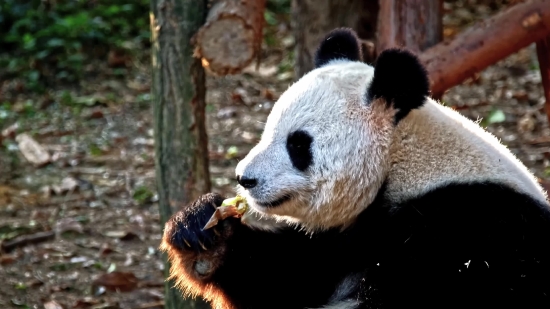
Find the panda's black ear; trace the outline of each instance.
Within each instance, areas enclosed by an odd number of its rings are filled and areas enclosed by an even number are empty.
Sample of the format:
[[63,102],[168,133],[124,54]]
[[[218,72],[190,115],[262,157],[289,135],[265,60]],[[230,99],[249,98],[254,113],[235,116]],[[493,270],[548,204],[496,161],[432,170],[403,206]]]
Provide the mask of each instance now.
[[422,106],[430,92],[430,83],[427,71],[416,56],[407,50],[394,48],[385,50],[378,56],[375,66],[374,76],[367,92],[367,100],[371,101],[377,98],[384,98],[388,104],[392,104],[398,111],[396,115],[396,123],[408,114],[411,110]]
[[323,66],[329,62],[336,59],[341,59],[353,61],[362,61],[362,52],[359,41],[355,32],[349,28],[337,28],[328,33],[322,41],[315,54],[315,69]]

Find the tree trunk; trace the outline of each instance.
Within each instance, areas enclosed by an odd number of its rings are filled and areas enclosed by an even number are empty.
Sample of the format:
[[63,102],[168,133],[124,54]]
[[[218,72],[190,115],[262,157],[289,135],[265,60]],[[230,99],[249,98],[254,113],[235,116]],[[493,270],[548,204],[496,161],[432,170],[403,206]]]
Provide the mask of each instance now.
[[[152,63],[153,83],[152,92],[154,99],[155,159],[161,223],[163,227],[175,209],[182,207],[202,194],[210,191],[211,187],[208,166],[207,138],[205,126],[205,74],[199,59],[193,57],[193,47],[190,40],[204,23],[207,12],[207,0],[151,0]],[[166,281],[166,289],[165,308],[170,309],[199,308],[209,308],[204,301],[183,300],[179,291],[173,287],[173,282]],[[164,255],[166,275],[171,267]]]
[[425,65],[430,76],[432,95],[438,96],[451,87],[460,83],[472,75],[501,60],[520,49],[525,47],[550,35],[550,1],[536,0],[517,4],[486,20],[477,23],[459,34],[450,42],[441,43],[426,50],[420,55],[420,59]]
[[[292,27],[296,43],[295,48],[295,79],[297,80],[305,74],[313,69],[313,59],[316,49],[325,35],[334,28],[343,27],[353,28],[361,39],[370,40],[374,39],[376,28],[376,21],[378,14],[378,0],[351,0],[347,1],[335,0],[292,0]],[[373,59],[363,59],[368,62]]]
[[537,42],[536,45],[537,54],[539,65],[540,73],[541,71],[542,84],[546,102],[545,103],[545,110],[547,118],[550,123],[550,36],[548,36],[543,39]]
[[239,73],[255,59],[261,48],[262,38],[262,32],[264,21],[265,0],[220,0],[213,5],[208,14],[206,23],[199,31],[197,35],[197,42],[196,55],[204,60],[205,65],[209,71],[216,75],[220,75],[235,74]]
[[440,42],[443,37],[443,27],[442,23],[443,9],[441,0],[380,0],[380,7],[377,31],[377,43],[376,50],[380,52],[387,48],[398,47],[404,47],[416,53],[418,53]]

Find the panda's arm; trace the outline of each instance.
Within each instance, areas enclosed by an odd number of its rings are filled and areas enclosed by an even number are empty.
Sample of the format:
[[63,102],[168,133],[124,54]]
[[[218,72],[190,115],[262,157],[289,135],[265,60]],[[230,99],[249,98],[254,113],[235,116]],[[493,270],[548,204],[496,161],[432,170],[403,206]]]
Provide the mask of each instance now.
[[214,212],[217,206],[221,205],[223,197],[217,194],[205,194],[192,203],[187,205],[177,212],[166,222],[160,250],[166,253],[170,262],[170,279],[173,279],[177,287],[181,289],[186,295],[197,296],[202,296],[206,298],[215,298],[219,292],[211,282],[212,276],[219,267],[225,255],[226,250],[225,239],[229,238],[233,231],[230,219],[222,222],[213,228],[206,230],[201,230]]
[[214,194],[207,194],[177,213],[166,224],[161,249],[169,254],[171,262],[171,276],[185,293],[204,297],[222,308],[244,307],[251,308],[300,308],[320,306],[326,303],[338,284],[347,273],[352,264],[350,258],[356,247],[346,246],[345,235],[338,233],[320,233],[312,237],[293,229],[286,230],[276,233],[253,230],[241,224],[238,219],[228,218],[213,228],[203,232],[202,228],[212,214],[216,206],[220,205],[223,198]]

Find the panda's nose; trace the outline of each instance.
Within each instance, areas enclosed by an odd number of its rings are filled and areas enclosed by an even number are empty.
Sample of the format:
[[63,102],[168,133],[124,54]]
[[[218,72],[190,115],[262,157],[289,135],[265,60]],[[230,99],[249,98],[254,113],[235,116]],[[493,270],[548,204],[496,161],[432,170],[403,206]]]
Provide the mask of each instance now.
[[243,187],[247,189],[249,189],[254,188],[257,184],[257,180],[253,178],[249,178],[244,176],[238,175],[237,176],[237,182]]

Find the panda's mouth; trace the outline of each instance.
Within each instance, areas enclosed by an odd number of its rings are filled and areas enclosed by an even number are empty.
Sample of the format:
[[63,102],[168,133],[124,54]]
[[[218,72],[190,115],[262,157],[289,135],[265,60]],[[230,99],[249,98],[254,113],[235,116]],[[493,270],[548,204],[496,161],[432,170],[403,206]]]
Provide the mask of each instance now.
[[281,205],[290,200],[291,200],[292,196],[288,194],[285,194],[280,198],[273,201],[267,202],[256,202],[261,206],[267,208],[273,208]]

